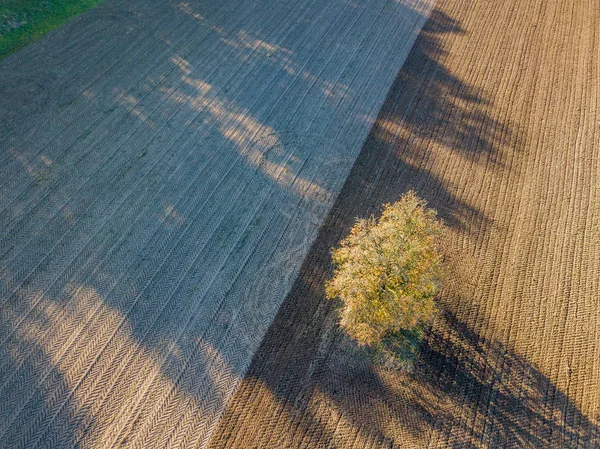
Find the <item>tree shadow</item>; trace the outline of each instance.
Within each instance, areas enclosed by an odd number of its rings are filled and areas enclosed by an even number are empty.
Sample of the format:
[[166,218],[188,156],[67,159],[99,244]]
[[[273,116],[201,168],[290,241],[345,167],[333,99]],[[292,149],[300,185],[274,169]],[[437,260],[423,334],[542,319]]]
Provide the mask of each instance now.
[[[360,445],[372,444],[377,447],[423,447],[428,444],[462,448],[493,447],[596,447],[600,442],[599,427],[579,411],[576,405],[533,365],[502,344],[486,340],[471,330],[449,312],[440,315],[424,346],[416,369],[411,373],[389,371],[373,366],[363,352],[337,330],[332,331],[336,335],[314,355],[306,378],[292,382],[297,390],[287,388],[288,382],[275,384],[275,395],[280,401],[275,407],[277,413],[294,417],[289,422],[278,421],[279,432],[283,426],[293,435],[282,447],[297,447],[300,439],[312,447],[348,447],[353,444]],[[298,360],[294,352],[289,363],[295,367]],[[292,408],[295,412],[281,412],[282,408]],[[264,389],[270,387],[263,376]]]
[[[352,195],[362,201],[366,207],[353,209],[354,216],[365,216],[379,209],[368,206],[396,201],[403,192],[413,189],[435,209],[449,226],[463,230],[470,226],[486,226],[492,223],[480,210],[459,198],[454,191],[452,176],[456,167],[470,165],[475,170],[494,172],[501,170],[509,153],[518,151],[520,128],[507,120],[502,122],[488,114],[493,101],[482,89],[467,84],[451,72],[443,63],[448,51],[443,44],[449,36],[461,36],[466,34],[460,23],[439,9],[434,9],[424,26],[409,55],[393,84],[349,177],[352,182],[344,186],[346,190],[353,189]],[[338,202],[337,207],[348,207]]]

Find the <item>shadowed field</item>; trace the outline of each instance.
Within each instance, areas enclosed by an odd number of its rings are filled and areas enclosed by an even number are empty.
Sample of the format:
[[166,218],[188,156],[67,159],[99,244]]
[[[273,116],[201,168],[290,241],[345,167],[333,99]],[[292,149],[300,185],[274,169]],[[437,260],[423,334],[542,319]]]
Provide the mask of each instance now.
[[[600,109],[599,88],[600,15],[594,2],[463,2],[444,0],[437,3],[398,76],[352,170],[275,321],[270,328],[210,443],[213,448],[313,447],[324,448],[594,448],[600,446]],[[325,300],[324,281],[331,275],[329,250],[347,233],[355,218],[379,213],[381,203],[394,201],[411,188],[437,208],[451,230],[444,243],[448,278],[439,299],[442,310],[431,329],[412,372],[386,372],[375,367],[337,328],[335,305]]]
[[204,447],[298,273],[302,263],[349,172],[397,74],[431,10],[431,1],[365,0],[224,0],[108,0],[0,62],[0,448]]

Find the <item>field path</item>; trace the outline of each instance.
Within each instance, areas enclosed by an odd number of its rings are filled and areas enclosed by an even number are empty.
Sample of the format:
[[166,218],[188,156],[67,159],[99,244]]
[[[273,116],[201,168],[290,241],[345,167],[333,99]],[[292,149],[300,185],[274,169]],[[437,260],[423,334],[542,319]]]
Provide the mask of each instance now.
[[222,0],[106,0],[103,4],[0,62],[0,448],[204,447],[296,276],[361,148],[393,82],[434,5],[432,0]]
[[[210,448],[599,448],[600,442],[600,11],[597,1],[439,0],[396,78],[376,122],[291,291],[264,340],[211,441]],[[411,372],[391,372],[373,367],[362,352],[337,329],[334,304],[324,299],[323,282],[331,275],[329,250],[347,233],[355,218],[379,213],[382,203],[394,201],[411,188],[438,210],[450,229],[443,243],[447,268],[446,283],[439,297],[441,310]]]

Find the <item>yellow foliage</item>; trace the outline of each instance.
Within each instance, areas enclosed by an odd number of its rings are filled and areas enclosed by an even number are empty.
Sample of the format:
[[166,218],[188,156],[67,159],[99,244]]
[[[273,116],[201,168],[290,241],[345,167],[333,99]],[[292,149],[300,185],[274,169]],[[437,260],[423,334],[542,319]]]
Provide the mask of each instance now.
[[395,204],[386,204],[379,221],[373,217],[358,220],[348,235],[332,253],[335,269],[333,278],[325,285],[328,299],[338,298],[342,301],[341,326],[353,338],[361,344],[378,348],[393,336],[419,329],[432,318],[436,310],[434,298],[440,282],[441,260],[436,241],[444,228],[435,210],[426,207],[426,202],[410,190]]

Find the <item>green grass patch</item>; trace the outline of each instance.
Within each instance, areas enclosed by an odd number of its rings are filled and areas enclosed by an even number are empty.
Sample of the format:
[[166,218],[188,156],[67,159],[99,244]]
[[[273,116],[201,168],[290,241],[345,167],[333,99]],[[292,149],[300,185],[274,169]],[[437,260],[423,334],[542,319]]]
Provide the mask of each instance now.
[[0,59],[5,57],[52,30],[66,23],[74,17],[86,10],[99,4],[103,0],[0,0]]

